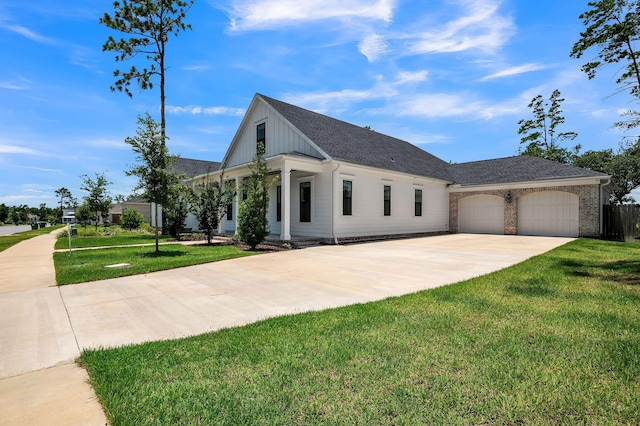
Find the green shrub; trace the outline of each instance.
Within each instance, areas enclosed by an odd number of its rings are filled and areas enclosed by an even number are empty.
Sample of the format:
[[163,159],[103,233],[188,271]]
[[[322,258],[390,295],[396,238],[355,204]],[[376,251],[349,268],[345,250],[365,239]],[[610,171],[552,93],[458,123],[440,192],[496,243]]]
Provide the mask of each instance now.
[[142,214],[137,211],[133,209],[127,209],[122,213],[121,218],[121,227],[127,230],[131,230],[139,228],[143,222],[144,218]]
[[155,232],[155,229],[149,223],[145,222],[143,222],[140,226],[138,230],[139,231],[142,233],[147,233],[151,234]]

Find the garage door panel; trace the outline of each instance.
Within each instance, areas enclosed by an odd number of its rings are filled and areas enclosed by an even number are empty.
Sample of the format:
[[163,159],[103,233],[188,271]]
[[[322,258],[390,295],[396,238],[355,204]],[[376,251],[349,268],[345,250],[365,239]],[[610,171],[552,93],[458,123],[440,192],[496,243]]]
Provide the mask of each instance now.
[[487,195],[476,195],[463,198],[459,201],[458,210],[458,232],[465,233],[504,234],[504,201],[502,197]]
[[518,234],[525,235],[532,235],[577,237],[579,233],[579,197],[575,194],[557,191],[546,191],[529,194],[518,199]]

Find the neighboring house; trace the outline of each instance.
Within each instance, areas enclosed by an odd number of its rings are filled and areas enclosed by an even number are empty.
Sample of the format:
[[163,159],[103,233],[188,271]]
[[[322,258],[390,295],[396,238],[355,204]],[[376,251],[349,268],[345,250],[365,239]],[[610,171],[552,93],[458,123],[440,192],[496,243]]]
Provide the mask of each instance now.
[[62,210],[62,222],[63,224],[72,223],[76,223],[75,209],[73,208],[66,208]]
[[[155,225],[155,219],[153,205],[140,196],[133,196],[124,202],[111,205],[109,212],[110,221],[115,224],[119,224],[122,213],[128,209],[134,209],[143,215],[144,221],[153,226]],[[219,170],[221,163],[217,162],[176,157],[173,166],[172,171],[177,174],[186,176],[187,179],[191,179],[197,176],[202,176]],[[194,219],[190,217],[190,222],[195,223]],[[159,208],[159,215],[161,215],[161,205]]]
[[109,211],[109,219],[112,224],[120,224],[120,219],[123,212],[129,209],[133,209],[139,212],[143,217],[143,221],[151,224],[153,223],[151,204],[139,196],[132,196],[122,203],[112,204]]
[[[607,186],[610,180],[608,175],[528,156],[520,156],[461,164],[450,164],[407,142],[261,95],[256,93],[224,157],[224,169],[211,174],[216,179],[222,171],[235,188],[240,188],[251,173],[248,166],[256,154],[258,144],[265,145],[265,158],[275,181],[271,188],[268,216],[270,231],[282,240],[289,240],[293,237],[311,237],[332,241],[427,233],[458,232],[565,236],[600,236],[602,204],[608,202]],[[235,199],[220,227],[221,232],[235,232],[237,208],[243,193],[237,189]],[[194,182],[202,181],[205,173],[193,176]]]

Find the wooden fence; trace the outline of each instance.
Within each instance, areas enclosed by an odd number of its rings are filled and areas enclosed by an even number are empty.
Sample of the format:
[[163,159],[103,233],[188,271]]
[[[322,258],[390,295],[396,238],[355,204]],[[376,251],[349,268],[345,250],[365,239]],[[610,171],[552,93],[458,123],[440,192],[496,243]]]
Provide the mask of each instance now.
[[640,205],[605,205],[603,209],[603,238],[609,240],[617,241],[636,242],[640,242],[640,230],[635,226],[638,222],[640,214]]

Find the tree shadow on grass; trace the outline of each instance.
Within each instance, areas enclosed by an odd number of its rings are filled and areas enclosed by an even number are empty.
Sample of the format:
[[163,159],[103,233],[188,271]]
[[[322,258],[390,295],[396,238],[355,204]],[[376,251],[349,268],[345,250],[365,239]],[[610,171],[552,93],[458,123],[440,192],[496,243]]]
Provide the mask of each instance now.
[[177,250],[162,250],[158,252],[153,252],[145,253],[141,254],[141,257],[150,258],[173,258],[188,255],[185,252]]
[[565,260],[559,261],[559,265],[565,274],[581,277],[592,277],[616,282],[625,285],[640,285],[640,260],[626,260],[598,262],[580,262],[573,260]]
[[549,283],[545,280],[541,278],[528,278],[516,283],[514,283],[505,288],[506,290],[517,295],[533,297],[556,297],[557,292],[549,287]]

